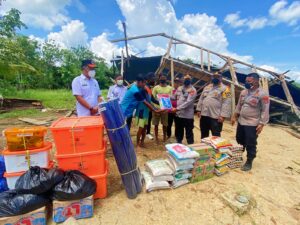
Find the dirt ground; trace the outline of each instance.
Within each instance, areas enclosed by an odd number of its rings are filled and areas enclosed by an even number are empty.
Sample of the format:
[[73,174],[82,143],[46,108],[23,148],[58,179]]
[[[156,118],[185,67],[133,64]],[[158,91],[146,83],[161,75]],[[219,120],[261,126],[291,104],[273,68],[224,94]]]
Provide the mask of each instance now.
[[[108,198],[95,201],[95,213],[94,218],[76,221],[72,220],[65,223],[71,225],[130,224],[156,225],[165,224],[211,224],[215,225],[219,224],[234,225],[259,224],[266,225],[270,224],[279,225],[300,224],[300,174],[290,168],[296,168],[300,162],[300,140],[278,127],[269,126],[265,128],[258,141],[258,155],[254,163],[254,167],[251,172],[247,173],[238,170],[233,170],[221,177],[216,177],[199,183],[191,184],[172,190],[157,191],[149,193],[143,191],[136,199],[131,200],[126,197],[112,153],[109,150],[107,156],[110,164],[108,180]],[[227,205],[221,200],[220,195],[228,191],[242,190],[251,194],[257,204],[245,215],[239,216]],[[142,169],[147,160],[164,157],[165,151],[163,144],[157,145],[152,141],[146,140],[147,149],[138,152],[138,163]],[[0,120],[0,131],[9,126],[24,126],[26,124],[13,120]],[[234,141],[235,129],[226,122],[223,131],[223,136]],[[195,141],[200,142],[199,130],[195,127]]]

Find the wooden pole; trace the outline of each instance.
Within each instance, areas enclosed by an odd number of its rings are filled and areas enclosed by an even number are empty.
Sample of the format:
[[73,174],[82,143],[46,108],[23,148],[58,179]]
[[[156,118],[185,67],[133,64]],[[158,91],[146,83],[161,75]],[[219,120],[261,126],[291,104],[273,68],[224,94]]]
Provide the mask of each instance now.
[[235,85],[231,83],[230,85],[231,89],[231,115],[234,115],[236,104],[235,98],[236,100],[235,93]]
[[201,65],[201,69],[204,70],[204,62],[203,59],[204,61],[203,56],[203,49],[201,49],[200,52]]
[[208,71],[210,72],[211,71],[210,64],[210,51],[207,51],[208,65]]
[[121,72],[120,72],[122,77],[123,77],[124,71],[124,60],[123,51],[122,49],[121,56]]
[[174,86],[174,63],[172,57],[171,60],[171,64],[170,65],[171,69],[170,67],[171,71],[171,84],[173,88]]
[[173,41],[171,37],[168,44],[167,53],[166,51],[165,57],[169,58],[168,57],[170,56],[171,49],[172,47],[172,43]]
[[238,82],[235,70],[233,66],[233,64],[230,58],[229,58],[227,62],[228,62],[229,67],[231,76],[231,78],[234,84],[238,85]]

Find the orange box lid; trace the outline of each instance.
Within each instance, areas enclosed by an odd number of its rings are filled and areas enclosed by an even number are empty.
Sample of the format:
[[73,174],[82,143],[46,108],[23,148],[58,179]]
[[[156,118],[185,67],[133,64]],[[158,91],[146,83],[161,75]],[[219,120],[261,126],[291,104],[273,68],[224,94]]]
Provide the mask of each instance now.
[[[36,153],[46,151],[52,149],[52,143],[50,142],[45,142],[45,143],[44,147],[37,149],[35,149],[27,150],[31,153]],[[22,155],[26,154],[26,151],[10,151],[7,149],[5,149],[2,153],[2,155]]]
[[25,128],[18,127],[6,128],[3,132],[4,134],[11,133],[16,133],[33,132],[45,132],[47,131],[47,127],[41,126],[35,126],[31,127],[23,127]]
[[52,130],[64,128],[81,127],[95,127],[104,126],[104,124],[102,116],[89,116],[85,117],[77,117],[61,118],[53,122],[50,128]]

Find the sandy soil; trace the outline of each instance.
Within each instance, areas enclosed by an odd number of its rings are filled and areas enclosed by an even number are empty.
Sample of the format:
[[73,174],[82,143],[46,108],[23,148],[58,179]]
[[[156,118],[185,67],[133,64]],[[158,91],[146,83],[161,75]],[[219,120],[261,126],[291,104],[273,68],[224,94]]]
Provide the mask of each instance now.
[[[135,200],[130,200],[126,197],[114,159],[110,150],[108,154],[110,169],[108,179],[108,198],[95,201],[95,216],[90,219],[74,221],[73,219],[64,224],[94,225],[105,224],[157,224],[233,224],[261,224],[265,225],[270,224],[279,225],[300,224],[300,174],[287,168],[288,167],[296,168],[294,161],[300,163],[300,141],[286,132],[281,128],[267,126],[259,138],[258,155],[254,163],[254,167],[251,172],[245,173],[239,170],[234,170],[225,175],[194,184],[189,184],[174,190],[157,191],[149,193],[142,192]],[[240,190],[242,189],[251,194],[258,204],[243,216],[236,215],[229,206],[222,201],[220,196],[223,192]],[[163,145],[157,145],[150,141],[146,141],[147,149],[138,152],[138,162],[141,168],[147,160],[164,157],[165,151]],[[234,140],[235,132],[234,128],[226,122],[223,132],[224,137]],[[9,121],[0,121],[0,131],[7,125]],[[195,128],[196,141],[200,140],[199,130]]]

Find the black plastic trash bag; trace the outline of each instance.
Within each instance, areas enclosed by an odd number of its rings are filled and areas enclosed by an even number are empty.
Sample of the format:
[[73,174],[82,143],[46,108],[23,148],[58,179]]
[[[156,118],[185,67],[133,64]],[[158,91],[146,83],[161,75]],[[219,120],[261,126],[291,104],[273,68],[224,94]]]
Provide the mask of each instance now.
[[96,192],[97,184],[94,180],[88,177],[84,174],[79,171],[75,170],[71,170],[66,172],[65,171],[65,176],[63,180],[54,187],[52,191],[52,198],[56,200],[64,201],[73,200],[77,200],[82,199],[88,197],[92,195]]
[[4,192],[0,193],[0,217],[6,217],[19,215],[27,213],[33,211],[49,204],[50,200],[44,196],[40,195],[26,194],[20,194],[18,193],[14,190]]
[[42,194],[47,192],[50,190],[58,183],[64,178],[64,173],[62,170],[58,169],[51,169],[48,173],[48,170],[36,166],[34,167],[30,167],[30,169],[25,173],[16,181],[15,188],[18,193],[29,194]]

